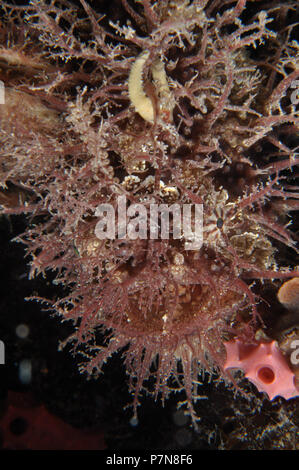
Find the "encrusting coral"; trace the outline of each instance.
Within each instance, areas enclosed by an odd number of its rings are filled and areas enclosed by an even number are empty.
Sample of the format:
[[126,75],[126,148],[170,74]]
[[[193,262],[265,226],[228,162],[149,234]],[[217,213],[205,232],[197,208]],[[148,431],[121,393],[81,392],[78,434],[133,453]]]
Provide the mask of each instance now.
[[[215,372],[229,383],[233,378],[224,368],[226,354],[224,342],[234,339],[257,345],[256,332],[264,327],[260,312],[265,284],[276,290],[282,281],[299,276],[296,262],[289,266],[280,264],[280,252],[296,249],[295,237],[289,228],[291,212],[299,208],[299,195],[296,183],[298,116],[292,85],[299,77],[298,44],[293,38],[292,16],[297,3],[285,2],[278,8],[275,2],[201,0],[121,1],[123,9],[119,21],[92,9],[85,0],[78,5],[66,0],[32,0],[28,6],[13,6],[6,2],[0,4],[4,14],[0,53],[0,79],[5,83],[6,103],[0,106],[1,132],[1,204],[3,214],[26,213],[30,215],[28,230],[18,238],[26,245],[31,261],[31,277],[50,270],[56,272],[56,281],[69,290],[65,297],[48,303],[62,319],[74,322],[73,350],[82,354],[81,370],[91,374],[100,372],[104,363],[117,351],[122,351],[132,390],[134,413],[149,379],[148,392],[164,400],[173,389],[185,391],[186,399],[179,404],[187,409],[195,424],[197,419],[194,404],[198,398],[198,376],[202,371]],[[171,236],[175,228],[170,221],[170,239],[144,237],[99,239],[95,232],[99,205],[108,203],[116,210],[120,196],[125,197],[128,205],[141,204],[149,212],[151,204],[203,205],[203,245],[200,249],[186,250],[184,233],[178,239]]]
[[277,346],[275,341],[261,343],[257,346],[244,345],[238,339],[225,343],[227,354],[227,358],[223,369],[237,368],[242,369],[245,373],[245,377],[255,384],[260,392],[266,392],[271,401],[277,396],[281,396],[287,399],[299,396],[299,390],[295,385],[295,376],[288,364],[282,353]]

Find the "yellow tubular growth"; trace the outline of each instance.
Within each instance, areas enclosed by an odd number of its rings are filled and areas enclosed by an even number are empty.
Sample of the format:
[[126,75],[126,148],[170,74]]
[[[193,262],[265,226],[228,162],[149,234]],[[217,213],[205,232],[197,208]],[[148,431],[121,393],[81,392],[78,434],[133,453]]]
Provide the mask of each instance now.
[[[154,122],[154,107],[152,101],[145,93],[143,89],[143,67],[149,56],[149,51],[144,51],[138,56],[133,65],[130,72],[128,84],[129,94],[130,99],[136,110],[143,119],[150,122]],[[151,70],[154,84],[156,89],[156,93],[160,100],[160,111],[165,111],[168,115],[172,115],[172,111],[174,106],[174,101],[169,88],[166,74],[163,62],[159,59],[156,59],[151,66]]]
[[143,87],[143,82],[142,78],[143,68],[145,63],[149,56],[149,51],[144,51],[138,56],[133,65],[130,72],[128,84],[129,94],[130,99],[136,110],[140,115],[144,119],[149,122],[153,122],[154,118],[154,110],[153,105],[151,101],[144,92]]

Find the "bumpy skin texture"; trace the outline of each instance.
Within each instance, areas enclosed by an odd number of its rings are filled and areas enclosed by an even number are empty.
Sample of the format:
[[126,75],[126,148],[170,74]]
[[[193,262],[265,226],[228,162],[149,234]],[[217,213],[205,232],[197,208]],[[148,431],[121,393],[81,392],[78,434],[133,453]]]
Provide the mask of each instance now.
[[[281,247],[295,248],[292,232],[287,229],[291,211],[299,208],[297,188],[291,175],[298,160],[294,141],[298,127],[298,112],[290,99],[292,83],[298,78],[298,44],[292,40],[292,25],[285,26],[296,5],[286,2],[279,14],[275,8],[267,12],[253,2],[226,2],[224,9],[221,1],[201,1],[129,2],[122,0],[123,9],[132,17],[130,25],[104,18],[84,1],[77,7],[65,0],[33,1],[30,7],[12,7],[4,2],[7,32],[2,31],[4,43],[9,36],[14,38],[14,44],[0,48],[1,78],[6,84],[6,105],[0,109],[2,128],[1,202],[4,213],[30,213],[34,221],[20,238],[27,246],[31,259],[31,276],[54,269],[57,281],[69,289],[69,295],[50,304],[63,320],[72,319],[76,328],[70,340],[83,355],[82,371],[97,372],[115,351],[122,351],[134,396],[133,405],[136,412],[140,394],[150,376],[154,378],[152,393],[165,399],[173,388],[186,390],[186,408],[196,423],[193,403],[197,398],[198,373],[203,370],[217,370],[222,377],[230,378],[223,368],[225,357],[224,341],[234,337],[254,343],[256,330],[262,327],[258,304],[262,299],[261,280],[283,280],[299,276],[296,266],[277,266]],[[108,202],[115,207],[122,194],[132,203],[204,204],[203,248],[185,251],[185,240],[136,239],[99,240],[95,234],[97,219],[95,212],[99,204]],[[139,98],[152,106],[149,119],[144,120],[138,109]],[[130,92],[136,79],[137,93]]]

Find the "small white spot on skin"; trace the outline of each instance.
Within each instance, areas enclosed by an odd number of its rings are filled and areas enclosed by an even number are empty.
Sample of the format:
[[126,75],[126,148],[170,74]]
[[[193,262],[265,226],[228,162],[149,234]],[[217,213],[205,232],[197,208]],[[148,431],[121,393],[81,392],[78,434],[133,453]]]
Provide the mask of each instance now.
[[174,264],[177,265],[183,265],[184,263],[184,258],[183,254],[179,253],[177,253],[174,258]]
[[163,323],[162,335],[168,334],[167,333],[167,327],[168,315],[165,313],[162,318],[164,325]]
[[210,268],[212,272],[216,272],[221,270],[221,268],[215,264],[212,264]]

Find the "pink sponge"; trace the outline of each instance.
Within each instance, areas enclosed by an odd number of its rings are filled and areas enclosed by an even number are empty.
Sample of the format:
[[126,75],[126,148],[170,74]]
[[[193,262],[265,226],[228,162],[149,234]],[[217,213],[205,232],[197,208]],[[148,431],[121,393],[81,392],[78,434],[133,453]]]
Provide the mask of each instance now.
[[245,377],[253,383],[260,392],[266,392],[272,401],[276,396],[281,396],[288,399],[299,396],[299,391],[296,387],[294,381],[295,376],[277,345],[275,341],[267,343],[260,343],[258,346],[254,345],[246,345],[237,339],[225,343],[227,355],[226,361],[224,365],[224,369],[235,368],[242,369],[245,373]]

